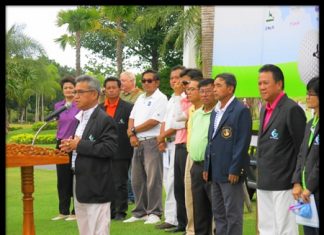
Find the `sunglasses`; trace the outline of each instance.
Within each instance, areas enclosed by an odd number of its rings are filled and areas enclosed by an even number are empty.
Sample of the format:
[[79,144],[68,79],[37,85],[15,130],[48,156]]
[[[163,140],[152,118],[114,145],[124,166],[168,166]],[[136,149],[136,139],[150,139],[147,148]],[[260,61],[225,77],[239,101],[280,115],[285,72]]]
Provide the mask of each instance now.
[[149,83],[149,84],[153,82],[154,81],[156,80],[154,79],[142,79],[141,82],[144,83]]

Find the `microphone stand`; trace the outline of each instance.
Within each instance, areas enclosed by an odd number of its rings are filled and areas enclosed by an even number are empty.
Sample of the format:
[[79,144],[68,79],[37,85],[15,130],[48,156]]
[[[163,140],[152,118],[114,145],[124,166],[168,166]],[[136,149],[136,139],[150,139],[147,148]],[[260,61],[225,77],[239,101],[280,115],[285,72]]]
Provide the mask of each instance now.
[[[49,122],[45,122],[38,130],[35,135],[32,142],[32,145],[34,145],[34,143],[37,137],[40,132]],[[55,118],[52,120],[57,120]]]

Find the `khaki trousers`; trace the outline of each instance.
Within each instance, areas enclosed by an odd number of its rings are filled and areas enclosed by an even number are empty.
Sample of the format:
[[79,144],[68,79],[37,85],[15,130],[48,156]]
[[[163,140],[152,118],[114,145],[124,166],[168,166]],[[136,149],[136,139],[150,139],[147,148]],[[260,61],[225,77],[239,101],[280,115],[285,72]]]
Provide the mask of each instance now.
[[[77,222],[79,233],[81,235],[110,235],[110,225],[111,221],[110,208],[110,202],[104,203],[80,203],[75,196],[74,197],[75,210]],[[75,195],[75,175],[73,178],[73,191],[74,195]]]
[[193,164],[193,162],[188,154],[186,163],[184,179],[185,189],[185,202],[187,214],[187,218],[188,220],[186,228],[186,235],[194,235],[195,233],[194,226],[193,207],[192,193],[191,186],[191,179],[190,170]]

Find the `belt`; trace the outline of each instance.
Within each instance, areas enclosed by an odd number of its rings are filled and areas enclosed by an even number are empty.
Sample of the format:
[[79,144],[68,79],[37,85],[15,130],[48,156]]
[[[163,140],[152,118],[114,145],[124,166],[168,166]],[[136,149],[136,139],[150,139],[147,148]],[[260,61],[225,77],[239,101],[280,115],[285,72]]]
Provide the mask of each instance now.
[[168,142],[174,142],[175,141],[175,137],[171,136],[173,137],[167,137],[164,139]]
[[176,146],[179,146],[186,147],[186,143],[180,143],[176,144]]
[[194,164],[199,165],[203,165],[204,163],[204,161],[193,161]]
[[155,138],[156,138],[156,136],[152,136],[150,137],[138,137],[139,142],[140,141],[144,141],[149,140]]

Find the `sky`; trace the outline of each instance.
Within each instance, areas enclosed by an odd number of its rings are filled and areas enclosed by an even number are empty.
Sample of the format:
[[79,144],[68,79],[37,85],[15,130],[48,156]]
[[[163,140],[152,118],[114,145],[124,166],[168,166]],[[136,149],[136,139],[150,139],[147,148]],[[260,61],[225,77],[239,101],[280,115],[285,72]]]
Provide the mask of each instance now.
[[[65,65],[75,69],[75,50],[68,46],[64,50],[58,45],[60,44],[54,42],[54,39],[58,38],[62,35],[68,33],[65,25],[60,27],[56,26],[56,19],[57,15],[60,10],[66,10],[75,9],[77,6],[6,6],[6,31],[8,31],[11,26],[15,24],[25,24],[26,26],[23,31],[26,35],[35,40],[39,42],[44,48],[47,54],[48,58],[53,59],[61,65]],[[81,49],[81,68],[88,62],[86,55],[90,53],[86,49]]]

